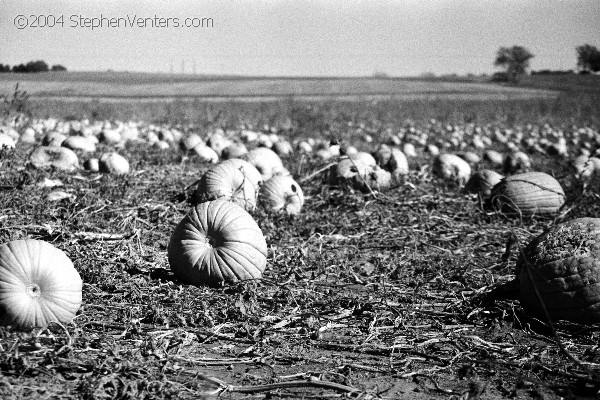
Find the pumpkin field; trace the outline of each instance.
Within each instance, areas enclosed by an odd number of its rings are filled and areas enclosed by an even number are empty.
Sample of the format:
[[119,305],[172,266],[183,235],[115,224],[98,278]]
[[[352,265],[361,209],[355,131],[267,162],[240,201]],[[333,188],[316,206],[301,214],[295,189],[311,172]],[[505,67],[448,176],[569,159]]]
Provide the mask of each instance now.
[[4,99],[0,124],[0,394],[3,399],[273,399],[277,398],[430,399],[598,399],[600,387],[600,94],[557,89],[556,94],[529,98],[486,98],[305,100],[140,103],[66,102],[30,99],[18,90]]

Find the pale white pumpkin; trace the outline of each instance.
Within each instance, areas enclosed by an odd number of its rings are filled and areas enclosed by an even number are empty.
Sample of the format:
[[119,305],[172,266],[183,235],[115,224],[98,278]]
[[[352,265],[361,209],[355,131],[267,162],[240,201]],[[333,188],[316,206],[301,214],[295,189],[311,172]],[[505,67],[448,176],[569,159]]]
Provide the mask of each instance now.
[[126,174],[130,172],[130,168],[129,163],[124,157],[115,152],[110,152],[102,154],[99,160],[99,171],[113,174],[118,175]]
[[219,159],[217,152],[211,148],[202,143],[201,143],[193,148],[193,152],[197,155],[199,160],[202,162],[204,162],[216,164]]
[[45,327],[52,322],[68,323],[72,320],[81,304],[82,298],[82,281],[71,261],[65,253],[47,242],[32,239],[11,241],[0,246],[0,324],[5,325],[10,325],[25,329],[37,327]]
[[242,156],[241,158],[247,161],[254,166],[261,174],[265,181],[276,175],[283,175],[287,174],[287,171],[283,165],[282,161],[278,155],[271,149],[264,147],[260,147],[251,150]]
[[30,156],[29,161],[37,168],[54,168],[65,171],[72,171],[78,168],[78,156],[70,149],[63,147],[47,147],[43,146],[35,149]]
[[290,176],[286,176],[276,175],[264,183],[261,189],[259,196],[260,203],[270,212],[284,212],[288,214],[299,214],[304,203],[304,195],[302,189],[294,179]]
[[251,216],[241,207],[234,203],[223,200],[216,200],[196,205],[177,226],[172,234],[168,248],[168,258],[171,269],[180,282],[193,285],[221,286],[226,283],[260,278],[266,267],[267,245],[261,230]]
[[78,150],[84,152],[94,152],[96,149],[96,144],[87,137],[81,136],[70,136],[61,143],[62,147],[68,148],[72,150]]
[[225,162],[211,167],[201,178],[196,189],[196,197],[198,201],[203,202],[219,199],[230,201],[238,204],[247,210],[251,210],[255,208],[258,188],[254,181],[248,178],[244,172],[232,163]]

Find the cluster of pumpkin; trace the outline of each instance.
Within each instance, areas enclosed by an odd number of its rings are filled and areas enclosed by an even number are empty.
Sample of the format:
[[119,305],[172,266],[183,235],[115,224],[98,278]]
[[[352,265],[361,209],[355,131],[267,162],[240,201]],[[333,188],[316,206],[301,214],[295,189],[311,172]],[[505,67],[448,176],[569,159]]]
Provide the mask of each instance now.
[[[116,150],[128,140],[141,140],[157,148],[179,147],[206,162],[215,164],[201,177],[195,192],[195,204],[174,230],[168,248],[169,264],[179,280],[185,283],[217,286],[225,282],[259,278],[266,267],[267,245],[260,229],[248,211],[262,204],[268,211],[300,212],[304,199],[302,190],[290,175],[280,159],[296,150],[333,162],[326,178],[329,184],[347,184],[362,191],[385,190],[391,182],[409,172],[408,157],[418,157],[417,149],[434,156],[432,172],[440,178],[457,180],[466,190],[480,194],[491,205],[508,214],[530,215],[555,214],[564,204],[565,196],[560,184],[550,175],[540,172],[526,172],[531,166],[526,152],[543,152],[567,158],[570,150],[566,138],[554,129],[536,128],[503,130],[469,125],[464,127],[448,126],[437,132],[441,125],[435,121],[428,133],[408,127],[397,133],[384,135],[385,141],[371,153],[360,151],[351,145],[310,138],[291,143],[270,131],[259,132],[245,128],[233,133],[216,129],[204,139],[195,134],[185,134],[178,129],[148,125],[99,122],[34,121],[20,132],[10,127],[0,134],[0,144],[11,148],[18,140],[36,145],[41,136],[42,144],[32,153],[31,161],[36,167],[75,168],[78,164],[77,155],[63,155],[74,149],[83,153],[95,151],[95,141],[111,144]],[[543,299],[551,316],[583,322],[600,321],[600,282],[600,219],[581,219],[559,225],[532,241],[522,253],[518,263],[518,275],[521,282],[521,298],[524,308],[540,314],[538,294]],[[43,326],[52,321],[66,322],[74,316],[81,302],[81,280],[68,257],[61,251],[46,243],[34,240],[10,242],[0,247],[0,303],[3,308],[1,322],[26,327]],[[582,153],[576,160],[578,178],[589,180],[597,169],[596,163],[585,150],[596,147],[592,141],[600,139],[598,133],[582,128],[576,129],[570,140]],[[492,170],[482,170],[472,173],[472,166],[482,159],[476,151],[481,151],[486,161],[501,168],[506,177]],[[363,141],[370,146],[373,140],[366,127],[352,127],[362,132]],[[500,144],[505,145],[509,153],[505,156],[488,147]],[[118,159],[118,153],[111,152],[98,160]],[[128,168],[113,168],[112,172],[127,173]],[[94,170],[92,159],[83,164]]]

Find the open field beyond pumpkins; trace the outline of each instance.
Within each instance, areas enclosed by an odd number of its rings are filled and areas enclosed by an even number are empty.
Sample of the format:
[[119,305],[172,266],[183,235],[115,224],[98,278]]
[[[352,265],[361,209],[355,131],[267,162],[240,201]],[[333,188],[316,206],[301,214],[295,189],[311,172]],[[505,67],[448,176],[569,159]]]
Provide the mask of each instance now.
[[[31,127],[34,140],[17,140],[14,148],[0,150],[0,243],[27,238],[45,240],[67,253],[83,281],[83,303],[72,322],[31,330],[0,328],[0,393],[2,398],[93,399],[303,398],[420,399],[529,399],[594,398],[600,389],[600,325],[548,320],[527,313],[510,283],[522,248],[546,229],[578,217],[600,217],[600,185],[584,185],[571,164],[585,148],[592,154],[600,145],[600,99],[597,94],[559,91],[544,95],[533,98],[477,98],[342,100],[219,101],[198,100],[149,103],[101,100],[113,92],[100,92],[94,102],[35,98],[5,105],[4,130],[20,138]],[[262,278],[215,287],[183,285],[171,271],[166,251],[172,232],[193,205],[197,182],[214,164],[202,161],[196,152],[182,149],[183,139],[194,134],[206,141],[217,133],[250,149],[280,141],[290,142],[294,152],[280,156],[286,169],[302,189],[306,199],[299,215],[267,212],[260,202],[249,212],[262,231],[267,243],[267,265]],[[494,150],[506,157],[516,147],[530,157],[529,171],[545,172],[561,183],[566,203],[553,215],[516,216],[485,206],[478,195],[464,192],[461,182],[433,174],[435,156],[432,145],[443,153],[474,153],[482,159],[471,163],[472,172],[490,169],[509,176],[502,166],[482,158],[485,151]],[[374,153],[382,143],[404,150],[411,143],[416,153],[407,156],[409,172],[394,177],[388,187],[360,188],[331,178],[331,168],[340,157],[324,153],[337,143],[340,149]],[[34,167],[28,158],[50,133],[61,130],[67,136],[82,136],[86,126],[99,140],[93,151],[74,150],[79,160],[74,172]],[[86,171],[83,162],[114,150],[129,161],[130,173],[119,175]],[[127,140],[108,141],[102,131],[137,132]],[[548,150],[565,138],[566,152]],[[50,187],[47,180],[59,180],[63,185]],[[48,197],[58,189],[66,196]]]

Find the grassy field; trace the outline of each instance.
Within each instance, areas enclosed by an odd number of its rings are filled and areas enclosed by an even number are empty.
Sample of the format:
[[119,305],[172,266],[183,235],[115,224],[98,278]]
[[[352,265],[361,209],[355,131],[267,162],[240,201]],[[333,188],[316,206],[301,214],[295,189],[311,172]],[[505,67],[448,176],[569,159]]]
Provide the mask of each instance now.
[[233,98],[249,100],[261,100],[288,97],[311,99],[326,97],[333,98],[389,97],[404,99],[426,99],[443,97],[481,100],[488,99],[542,98],[556,96],[556,91],[539,88],[515,87],[491,84],[474,79],[470,81],[462,79],[448,80],[437,79],[383,78],[335,78],[236,77],[129,73],[108,72],[86,73],[68,72],[64,73],[23,74],[0,74],[0,92],[11,92],[17,83],[34,98],[52,98],[71,99],[75,101],[97,99],[105,100],[120,99],[152,101],[170,99],[187,99],[228,100]]
[[[214,289],[180,284],[171,272],[166,255],[171,232],[189,209],[195,182],[210,166],[174,146],[166,151],[133,141],[115,150],[129,159],[133,173],[116,177],[79,170],[75,173],[35,169],[27,160],[34,146],[19,142],[15,150],[0,150],[0,242],[26,238],[44,239],[68,253],[84,282],[83,305],[74,321],[63,328],[53,324],[48,331],[19,332],[0,327],[0,397],[12,400],[27,398],[72,399],[169,399],[190,398],[269,399],[277,398],[446,399],[531,399],[594,398],[600,388],[600,326],[556,323],[556,336],[548,324],[525,313],[514,296],[490,297],[491,289],[514,278],[519,246],[507,246],[514,234],[521,246],[555,223],[578,217],[600,216],[597,192],[584,192],[563,158],[532,153],[533,169],[554,175],[567,193],[567,204],[559,218],[514,219],[482,208],[474,197],[463,194],[455,184],[431,175],[432,156],[422,150],[410,162],[411,172],[382,193],[363,193],[325,184],[321,171],[326,162],[310,155],[287,157],[283,161],[308,196],[302,213],[295,217],[269,214],[260,209],[251,212],[268,242],[268,265],[263,279]],[[550,97],[475,100],[449,97],[341,101],[282,99],[261,102],[184,100],[154,102],[32,99],[23,110],[34,117],[142,120],[201,134],[222,127],[240,130],[240,124],[294,127],[285,137],[337,138],[372,152],[388,131],[398,132],[411,126],[429,133],[430,140],[450,140],[447,124],[465,128],[474,124],[490,131],[548,125],[569,135],[580,127],[600,127],[600,101],[597,94],[573,90],[577,81]],[[53,202],[46,199],[52,189],[37,185],[46,178],[61,180],[71,197]],[[279,81],[281,85],[304,84],[302,80],[264,78],[250,82],[257,89]],[[392,80],[407,87],[435,87],[440,81]],[[93,154],[78,153],[81,160],[116,149],[101,143]],[[310,85],[325,82],[344,86],[357,80],[312,79]],[[208,77],[203,84],[226,85],[221,77]],[[251,85],[246,79],[231,78],[230,85]],[[115,234],[112,241],[97,238],[102,233]],[[29,75],[28,85],[44,77]],[[137,81],[135,87],[160,83]],[[365,85],[388,82],[365,79]],[[66,74],[75,86],[77,74]],[[504,87],[477,83],[498,91]],[[364,133],[372,135],[373,143],[364,140]],[[484,162],[476,168],[494,168]],[[187,85],[180,81],[164,85]]]

